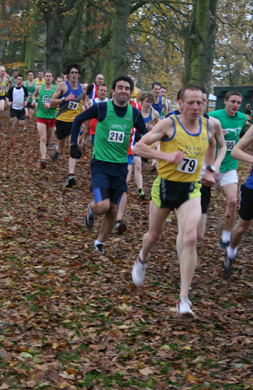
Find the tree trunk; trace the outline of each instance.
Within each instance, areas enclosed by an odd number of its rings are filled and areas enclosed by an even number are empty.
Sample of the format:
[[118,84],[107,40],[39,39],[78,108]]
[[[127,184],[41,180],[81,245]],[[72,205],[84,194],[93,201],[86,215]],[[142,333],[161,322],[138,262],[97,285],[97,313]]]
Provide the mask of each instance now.
[[130,2],[127,0],[113,0],[114,7],[113,24],[113,31],[111,44],[110,63],[110,71],[108,83],[109,89],[113,80],[118,76],[127,74],[128,69],[126,57],[127,47],[127,27],[128,19],[130,11]]
[[60,75],[63,69],[62,63],[63,43],[63,23],[62,16],[55,13],[45,13],[46,29],[46,49],[45,66],[46,70],[49,69],[52,71],[55,78]]
[[185,67],[183,84],[198,84],[208,86],[210,81],[214,56],[215,37],[217,28],[216,23],[216,9],[218,0],[193,0],[193,8],[190,22],[186,29],[184,29],[183,33],[185,44]]

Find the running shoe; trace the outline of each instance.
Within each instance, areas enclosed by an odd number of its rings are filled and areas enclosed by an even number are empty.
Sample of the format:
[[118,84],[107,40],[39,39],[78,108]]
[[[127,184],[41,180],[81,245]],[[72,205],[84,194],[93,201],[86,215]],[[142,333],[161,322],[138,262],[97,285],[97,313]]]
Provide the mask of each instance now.
[[93,252],[96,252],[102,255],[106,254],[105,253],[103,249],[103,244],[94,244],[93,248]]
[[55,143],[51,143],[51,147],[50,148],[51,150],[55,150]]
[[136,286],[140,286],[144,281],[145,277],[146,269],[148,265],[147,261],[146,263],[142,262],[140,258],[140,254],[139,254],[137,259],[134,264],[132,270],[132,279],[134,283]]
[[27,128],[23,128],[23,131],[26,132],[27,132]]
[[229,258],[226,254],[225,256],[222,267],[222,273],[225,278],[229,278],[231,274],[233,265],[233,259]]
[[117,220],[119,221],[116,221],[115,228],[115,233],[119,235],[123,234],[127,229],[127,227],[125,223],[121,220]]
[[42,159],[40,165],[42,169],[45,169],[47,164],[46,159]]
[[221,239],[218,244],[219,244],[220,249],[226,251],[226,250],[229,245],[229,241],[227,242],[225,242]]
[[75,184],[76,186],[76,181],[73,174],[69,174],[67,180],[66,184],[65,182],[65,187],[68,188],[72,188]]
[[183,297],[179,299],[177,303],[176,308],[178,314],[184,317],[194,317],[194,314],[192,310],[191,309],[191,305],[192,305],[190,301],[187,297]]
[[139,198],[143,200],[145,200],[145,194],[143,189],[140,189],[139,192]]
[[12,139],[15,140],[16,140],[16,136],[13,136]]
[[95,215],[92,211],[90,206],[91,202],[90,202],[88,206],[87,211],[85,218],[85,224],[86,228],[91,229],[93,226],[95,219]]
[[56,161],[58,157],[58,153],[56,152],[56,148],[54,148],[53,152],[51,154],[51,159],[54,163]]

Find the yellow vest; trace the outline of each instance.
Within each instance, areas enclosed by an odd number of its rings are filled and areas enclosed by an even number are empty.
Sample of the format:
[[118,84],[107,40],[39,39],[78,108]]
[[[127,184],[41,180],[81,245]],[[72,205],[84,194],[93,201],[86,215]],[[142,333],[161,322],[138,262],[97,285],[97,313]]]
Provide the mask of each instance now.
[[160,151],[170,153],[180,150],[185,150],[185,156],[182,162],[178,165],[167,162],[163,160],[159,160],[158,165],[158,174],[163,178],[167,180],[179,182],[186,182],[199,181],[206,151],[209,145],[209,123],[207,119],[203,117],[199,117],[200,125],[200,130],[198,134],[190,134],[183,126],[175,114],[170,116],[174,123],[174,135],[169,139],[164,139],[160,141]]
[[43,78],[41,82],[37,77],[35,80],[37,85],[41,85],[45,84],[45,79]]
[[7,86],[5,78],[4,77],[2,83],[1,81],[1,85],[2,89],[1,87],[2,93],[1,91],[0,96],[5,96],[6,94],[6,88]]

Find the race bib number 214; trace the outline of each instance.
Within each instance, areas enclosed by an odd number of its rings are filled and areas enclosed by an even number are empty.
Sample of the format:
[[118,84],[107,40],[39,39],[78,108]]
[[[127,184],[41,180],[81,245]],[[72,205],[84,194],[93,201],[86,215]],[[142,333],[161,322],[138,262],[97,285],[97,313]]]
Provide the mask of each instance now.
[[124,139],[124,132],[118,131],[110,130],[108,140],[110,142],[123,143]]

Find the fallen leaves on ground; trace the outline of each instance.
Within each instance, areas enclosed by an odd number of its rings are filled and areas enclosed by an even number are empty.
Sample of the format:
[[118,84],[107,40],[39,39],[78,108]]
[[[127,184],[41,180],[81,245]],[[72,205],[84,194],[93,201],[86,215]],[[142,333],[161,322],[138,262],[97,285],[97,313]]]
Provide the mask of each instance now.
[[[140,201],[133,181],[129,184],[128,203],[126,216],[127,232],[123,236],[111,235],[105,243],[106,257],[91,252],[102,219],[98,216],[92,231],[87,231],[84,226],[85,210],[93,195],[89,192],[90,173],[89,164],[91,155],[90,144],[86,145],[83,158],[78,162],[76,170],[77,185],[70,190],[64,187],[68,170],[68,151],[53,164],[50,160],[50,150],[48,146],[47,169],[40,169],[39,141],[34,122],[28,133],[19,132],[15,141],[11,138],[11,126],[7,117],[2,123],[0,183],[1,187],[0,274],[0,390],[9,389],[123,389],[251,389],[252,341],[251,297],[252,291],[252,275],[250,265],[252,258],[252,230],[246,233],[240,246],[231,280],[227,281],[221,278],[221,265],[224,256],[217,244],[221,234],[226,199],[220,188],[212,191],[212,201],[208,215],[206,239],[198,245],[199,260],[190,295],[197,318],[193,321],[179,319],[176,314],[175,305],[179,292],[179,270],[176,252],[177,216],[173,213],[172,222],[167,222],[162,239],[152,252],[145,282],[141,288],[134,287],[131,278],[131,269],[141,247],[143,234],[148,230],[148,201]],[[149,162],[144,169],[144,189],[148,200],[155,173],[150,172]],[[249,165],[239,164],[240,183],[245,180],[250,169]]]

